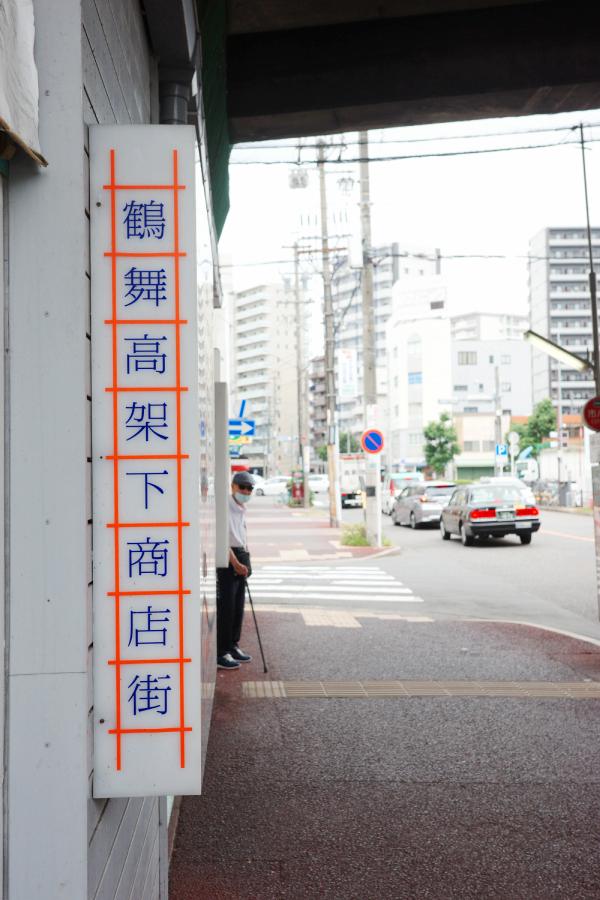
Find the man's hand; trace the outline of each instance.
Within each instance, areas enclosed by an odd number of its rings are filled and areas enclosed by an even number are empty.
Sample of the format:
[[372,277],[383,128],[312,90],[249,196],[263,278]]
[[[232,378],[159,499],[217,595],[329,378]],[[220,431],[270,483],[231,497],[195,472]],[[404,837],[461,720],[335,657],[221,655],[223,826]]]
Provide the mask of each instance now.
[[248,568],[237,560],[237,558],[232,559],[232,563],[234,570],[237,575],[245,578],[248,577]]

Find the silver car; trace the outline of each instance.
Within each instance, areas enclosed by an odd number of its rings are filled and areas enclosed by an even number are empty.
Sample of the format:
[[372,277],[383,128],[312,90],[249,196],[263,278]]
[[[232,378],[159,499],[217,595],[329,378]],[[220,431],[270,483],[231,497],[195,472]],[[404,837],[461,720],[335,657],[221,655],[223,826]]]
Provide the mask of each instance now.
[[427,481],[405,487],[396,500],[392,509],[392,521],[397,525],[410,525],[413,529],[428,524],[437,525],[440,521],[442,510],[448,503],[457,484],[446,481]]

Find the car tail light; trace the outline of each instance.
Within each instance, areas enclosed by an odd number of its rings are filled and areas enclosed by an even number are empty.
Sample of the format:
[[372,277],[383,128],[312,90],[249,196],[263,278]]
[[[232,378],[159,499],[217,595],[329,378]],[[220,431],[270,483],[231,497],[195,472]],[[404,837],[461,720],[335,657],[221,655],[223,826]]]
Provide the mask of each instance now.
[[487,519],[496,517],[496,513],[494,509],[476,509],[471,511],[470,515],[470,519]]
[[539,516],[539,511],[537,507],[524,507],[516,510],[517,516]]

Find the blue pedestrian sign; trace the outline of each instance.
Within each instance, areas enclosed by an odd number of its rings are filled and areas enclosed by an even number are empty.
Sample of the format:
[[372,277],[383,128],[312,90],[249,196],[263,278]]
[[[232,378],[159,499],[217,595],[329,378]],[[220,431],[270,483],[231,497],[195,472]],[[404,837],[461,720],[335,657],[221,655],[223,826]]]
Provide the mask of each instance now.
[[496,457],[503,458],[508,456],[508,449],[507,445],[503,443],[500,443],[495,445],[495,453]]
[[364,451],[372,454],[376,454],[382,451],[384,444],[384,438],[382,432],[376,429],[368,429],[361,435],[361,445]]

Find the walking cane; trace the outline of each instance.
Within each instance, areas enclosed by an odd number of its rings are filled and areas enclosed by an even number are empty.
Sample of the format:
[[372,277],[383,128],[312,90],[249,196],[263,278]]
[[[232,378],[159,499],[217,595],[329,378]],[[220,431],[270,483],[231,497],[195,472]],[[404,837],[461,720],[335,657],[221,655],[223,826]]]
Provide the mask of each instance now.
[[255,626],[259,646],[263,664],[264,673],[266,674],[268,671],[259,630],[251,594],[247,580],[245,578],[245,583],[251,608]]

